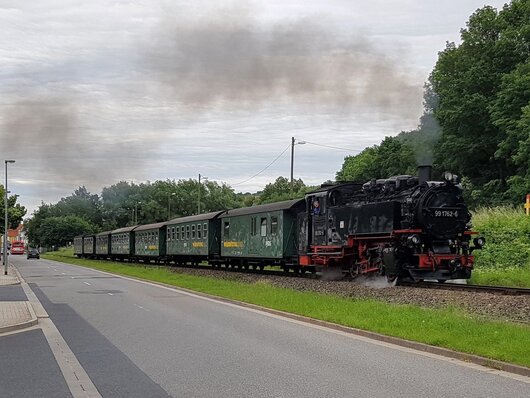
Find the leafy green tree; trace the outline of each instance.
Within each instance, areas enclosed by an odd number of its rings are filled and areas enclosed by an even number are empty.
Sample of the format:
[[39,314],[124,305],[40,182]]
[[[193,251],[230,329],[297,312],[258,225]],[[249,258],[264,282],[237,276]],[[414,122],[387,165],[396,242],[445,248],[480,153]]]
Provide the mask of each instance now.
[[54,246],[64,246],[73,241],[73,238],[78,235],[96,232],[97,228],[82,218],[77,216],[67,215],[69,216],[57,217],[50,217],[45,219],[40,226],[35,239],[32,240],[32,244],[40,246],[45,246],[49,247]]
[[337,181],[352,181],[365,182],[371,179],[385,178],[396,175],[405,174],[411,174],[415,173],[416,167],[416,158],[413,148],[404,141],[404,135],[396,137],[387,137],[382,141],[380,145],[367,148],[359,154],[354,156],[346,157],[341,170],[337,174]]
[[291,193],[291,185],[290,180],[284,177],[280,176],[272,183],[267,184],[259,196],[259,204],[271,203],[286,200],[299,198],[303,198],[305,194],[315,188],[306,186],[301,179],[293,179],[292,196]]
[[507,182],[513,175],[522,173],[525,167],[518,154],[523,153],[520,142],[528,136],[524,121],[525,107],[529,104],[530,96],[528,89],[528,63],[530,56],[530,0],[514,0],[499,12],[488,5],[478,10],[470,17],[466,28],[461,31],[462,44],[458,46],[451,42],[440,55],[431,77],[431,83],[440,100],[435,113],[444,131],[436,151],[437,162],[444,168],[452,170],[469,177],[471,183],[479,188],[494,180],[485,191],[493,192],[489,189],[495,185],[497,198],[507,187]]
[[[9,223],[8,228],[16,228],[22,222],[23,218],[26,213],[25,207],[17,203],[18,195],[8,195],[8,221]],[[5,207],[5,190],[3,185],[0,185],[0,231],[3,235],[5,224],[5,215],[4,211]]]

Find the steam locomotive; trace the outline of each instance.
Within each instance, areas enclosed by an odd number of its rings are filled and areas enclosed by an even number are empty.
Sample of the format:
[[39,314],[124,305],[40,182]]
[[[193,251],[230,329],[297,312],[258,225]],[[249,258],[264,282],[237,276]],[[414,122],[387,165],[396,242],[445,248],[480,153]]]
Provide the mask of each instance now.
[[306,213],[299,216],[300,266],[315,266],[325,269],[337,268],[354,276],[372,273],[384,274],[391,281],[400,278],[409,278],[413,280],[433,279],[442,282],[451,279],[470,279],[474,261],[473,250],[481,248],[485,242],[483,237],[472,238],[476,233],[470,230],[470,214],[464,202],[458,176],[445,172],[443,181],[431,181],[431,166],[420,166],[418,176],[402,175],[386,179],[372,180],[364,184],[350,183],[328,186],[306,196]]
[[287,272],[317,271],[324,274],[357,276],[365,274],[381,274],[391,282],[406,278],[414,280],[433,279],[443,282],[450,279],[470,278],[474,262],[473,251],[482,247],[485,241],[470,230],[470,214],[464,202],[458,177],[446,172],[443,181],[431,181],[431,166],[420,166],[418,176],[405,175],[370,181],[364,184],[351,182],[339,184],[325,185],[301,199],[177,218],[161,223],[126,227],[93,235],[79,236],[74,239],[74,255],[105,259],[164,263],[172,265],[208,263],[214,267],[263,268],[268,265],[281,267]]

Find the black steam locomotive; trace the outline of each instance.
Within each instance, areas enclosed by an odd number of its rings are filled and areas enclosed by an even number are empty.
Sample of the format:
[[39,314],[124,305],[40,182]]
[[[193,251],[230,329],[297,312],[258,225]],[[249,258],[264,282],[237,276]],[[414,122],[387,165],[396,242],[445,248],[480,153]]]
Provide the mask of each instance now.
[[470,214],[464,202],[458,177],[446,172],[443,181],[431,181],[431,166],[419,166],[419,176],[402,175],[385,179],[373,180],[363,184],[353,183],[326,186],[306,196],[306,212],[298,215],[299,263],[301,267],[313,267],[324,270],[335,270],[355,276],[363,274],[378,273],[385,275],[391,281],[404,278],[415,280],[432,279],[442,282],[451,279],[470,278],[474,260],[472,251],[483,246],[484,238],[472,238],[475,232],[470,231]]

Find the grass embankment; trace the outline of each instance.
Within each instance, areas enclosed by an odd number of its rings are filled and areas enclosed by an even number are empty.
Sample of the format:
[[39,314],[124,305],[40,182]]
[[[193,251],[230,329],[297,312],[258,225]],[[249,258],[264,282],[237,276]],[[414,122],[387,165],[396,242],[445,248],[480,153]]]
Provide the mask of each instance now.
[[278,288],[264,282],[249,284],[238,282],[171,272],[168,268],[74,258],[71,250],[48,253],[43,256],[45,258],[153,281],[164,283],[214,295],[327,321],[347,326],[376,332],[483,356],[488,358],[510,362],[530,367],[530,327],[506,322],[489,321],[472,317],[460,310],[453,308],[442,310],[427,309],[409,305],[396,305],[371,300],[342,298],[335,296]]
[[521,209],[507,208],[485,208],[474,212],[472,220],[474,229],[486,238],[486,245],[483,249],[475,251],[476,262],[471,281],[477,284],[501,285],[505,286],[530,287],[530,216],[526,216]]

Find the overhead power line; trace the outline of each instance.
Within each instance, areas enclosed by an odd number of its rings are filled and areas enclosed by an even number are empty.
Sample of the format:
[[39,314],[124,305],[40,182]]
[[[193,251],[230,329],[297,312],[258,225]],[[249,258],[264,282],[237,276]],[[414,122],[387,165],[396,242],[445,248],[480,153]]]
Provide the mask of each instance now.
[[242,184],[249,181],[259,175],[266,170],[276,162],[291,146],[290,143],[275,159],[264,168],[257,173],[245,180],[237,183],[235,184],[230,184],[233,186],[241,185]]
[[363,151],[362,150],[346,148],[333,146],[316,143],[305,140],[300,139],[300,141],[304,141],[305,143],[317,146],[328,148],[345,151],[350,152],[355,152],[359,153]]

